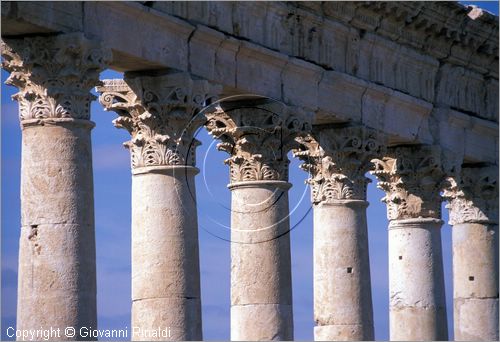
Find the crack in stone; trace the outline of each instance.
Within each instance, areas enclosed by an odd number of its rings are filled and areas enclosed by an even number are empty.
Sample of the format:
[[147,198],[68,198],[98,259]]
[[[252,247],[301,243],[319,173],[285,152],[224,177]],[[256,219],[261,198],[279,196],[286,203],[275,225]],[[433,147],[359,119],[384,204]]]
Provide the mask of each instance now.
[[187,61],[187,69],[190,73],[192,69],[191,62],[191,40],[195,33],[198,29],[195,25],[194,28],[191,32],[187,39],[187,48],[188,52]]

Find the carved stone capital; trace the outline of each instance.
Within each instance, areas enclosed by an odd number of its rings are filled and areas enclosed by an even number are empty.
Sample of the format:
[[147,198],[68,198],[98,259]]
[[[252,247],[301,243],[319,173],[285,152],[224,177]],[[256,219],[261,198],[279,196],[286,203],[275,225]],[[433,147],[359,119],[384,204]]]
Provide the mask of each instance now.
[[107,111],[114,111],[120,116],[112,122],[116,127],[125,129],[131,134],[131,140],[123,144],[131,151],[131,165],[133,169],[144,167],[178,165],[195,166],[195,151],[200,142],[194,138],[195,131],[204,123],[204,117],[198,114],[201,109],[205,107],[208,99],[212,98],[219,88],[211,85],[205,80],[193,80],[187,73],[177,73],[161,76],[146,76],[120,80],[104,80],[102,86],[97,87],[97,91],[101,94],[99,100]]
[[464,167],[458,177],[450,178],[448,182],[448,186],[444,188],[443,197],[448,200],[447,208],[449,209],[449,224],[454,225],[464,223],[483,223],[498,224],[498,166],[489,166],[487,167]]
[[383,139],[373,130],[359,126],[337,128],[315,129],[310,136],[301,139],[302,150],[296,150],[295,155],[305,162],[300,167],[310,174],[308,182],[311,186],[312,203],[328,202],[347,199],[366,200],[366,186],[370,180],[365,175],[367,171],[371,170],[374,166],[371,160],[384,154],[385,146]]
[[11,74],[5,83],[17,87],[19,91],[13,97],[19,104],[19,114],[21,122],[27,120],[40,119],[68,118],[90,120],[90,102],[96,98],[89,92],[93,87],[99,84],[99,75],[111,59],[111,51],[101,47],[99,43],[85,38],[81,33],[73,33],[49,37],[34,37],[19,39],[4,39],[1,44],[3,61],[1,66]]
[[298,147],[297,137],[304,136],[310,131],[311,127],[309,120],[303,112],[298,109],[286,107],[279,104],[262,104],[258,105],[246,103],[237,103],[230,105],[226,105],[207,115],[206,128],[214,138],[222,141],[217,145],[218,149],[228,153],[232,156],[224,161],[230,166],[230,177],[231,183],[246,181],[271,180],[288,181],[288,170],[289,160],[287,156],[288,151]]
[[418,218],[430,218],[441,219],[441,198],[440,193],[445,177],[441,163],[441,152],[439,148],[434,146],[403,146],[389,148],[385,158],[374,160],[375,168],[372,172],[379,180],[378,187],[386,192],[386,196],[381,200],[387,204],[387,214],[389,220],[396,220]]

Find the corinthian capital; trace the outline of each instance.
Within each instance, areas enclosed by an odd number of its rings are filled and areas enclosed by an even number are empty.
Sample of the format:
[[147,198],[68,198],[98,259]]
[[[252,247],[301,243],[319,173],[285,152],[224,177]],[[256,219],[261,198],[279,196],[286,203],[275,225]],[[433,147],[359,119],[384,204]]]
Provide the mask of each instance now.
[[441,201],[440,192],[445,176],[441,164],[441,151],[435,146],[405,146],[389,148],[386,157],[374,160],[375,168],[372,172],[379,180],[378,187],[386,192],[386,196],[381,200],[387,204],[387,212],[389,220],[417,218],[441,218]]
[[461,173],[458,177],[450,179],[448,185],[445,189],[443,194],[445,199],[449,200],[447,207],[449,210],[449,224],[454,225],[462,223],[483,223],[498,224],[498,166],[489,166],[487,167],[466,167],[462,168]]
[[366,186],[370,180],[365,177],[366,172],[373,168],[372,159],[384,155],[385,145],[381,137],[373,130],[359,126],[354,127],[315,129],[311,136],[301,139],[302,151],[295,151],[295,155],[305,162],[300,166],[311,175],[307,182],[311,185],[312,203],[328,202],[347,199],[366,200]]
[[298,147],[297,137],[306,135],[310,130],[309,118],[299,109],[294,109],[277,104],[261,104],[237,102],[230,105],[223,105],[224,109],[220,108],[207,115],[207,121],[206,126],[210,134],[215,138],[222,141],[216,146],[232,156],[224,161],[230,166],[230,178],[232,183],[244,181],[271,180],[288,181],[288,161],[287,152]]
[[195,166],[195,149],[201,143],[194,137],[195,131],[204,123],[204,118],[197,114],[205,106],[208,99],[212,97],[219,89],[204,80],[193,80],[186,72],[162,76],[151,77],[147,76],[132,78],[124,80],[104,80],[102,86],[97,87],[97,91],[101,94],[99,100],[107,111],[114,111],[120,116],[112,122],[116,127],[125,129],[131,134],[131,140],[123,144],[131,151],[131,164],[133,169],[142,167],[180,165]]
[[80,32],[49,37],[35,37],[19,39],[6,39],[2,41],[2,67],[11,73],[5,83],[17,87],[19,91],[13,97],[19,104],[19,113],[21,122],[26,120],[64,118],[83,119],[88,120],[90,116],[90,102],[95,98],[89,91],[99,83],[99,73],[106,68],[108,62],[111,58],[110,50],[102,48],[99,43],[86,39]]

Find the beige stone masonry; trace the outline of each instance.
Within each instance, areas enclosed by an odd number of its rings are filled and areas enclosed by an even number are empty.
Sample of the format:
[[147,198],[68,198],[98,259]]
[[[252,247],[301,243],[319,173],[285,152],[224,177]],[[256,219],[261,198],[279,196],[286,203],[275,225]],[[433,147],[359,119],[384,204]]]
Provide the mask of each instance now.
[[[77,31],[99,38],[113,50],[112,67],[117,70],[170,69],[186,71],[223,86],[225,94],[250,92],[279,99],[290,105],[299,105],[315,111],[314,123],[354,122],[387,132],[390,144],[438,144],[447,138],[447,124],[428,115],[433,108],[451,109],[473,118],[480,118],[498,127],[498,21],[494,16],[474,8],[450,3],[401,3],[397,2],[361,3],[332,3],[318,4],[273,2],[264,4],[238,3],[180,3],[84,2],[80,7],[59,2],[23,2],[13,6],[7,2],[2,4],[2,32],[6,35]],[[483,153],[474,146],[465,150],[466,162],[496,163],[496,155]],[[498,138],[497,134],[487,131],[478,136],[488,144]],[[330,89],[330,73],[339,74],[333,93]],[[352,112],[344,105],[333,105],[343,101],[354,107],[361,103],[361,113],[355,107]],[[381,116],[385,119],[373,126],[373,117]],[[371,89],[378,89],[383,95],[375,96]],[[301,83],[289,83],[299,75]],[[305,87],[308,94],[299,92]],[[376,108],[380,113],[372,114]]]
[[302,140],[303,150],[294,153],[305,162],[301,167],[311,175],[308,182],[311,186],[311,193],[314,212],[314,296],[315,340],[374,340],[373,318],[366,211],[368,204],[366,200],[366,187],[369,181],[364,174],[373,167],[371,159],[382,156],[384,151],[383,140],[375,131],[358,126],[314,129],[312,135]]
[[299,146],[295,139],[306,134],[310,129],[310,119],[299,111],[268,100],[255,100],[222,103],[220,107],[207,115],[206,127],[212,136],[221,141],[217,148],[231,154],[226,161],[230,168],[230,187],[232,198],[231,211],[231,340],[293,340],[292,295],[289,224],[288,189],[292,186],[288,182],[288,151]]
[[[231,340],[293,340],[293,324],[288,191],[289,151],[304,161],[303,167],[309,174],[314,221],[314,340],[363,340],[374,339],[366,209],[367,171],[375,174],[387,205],[389,250],[390,340],[442,340],[448,338],[440,228],[442,199],[447,200],[453,241],[454,334],[457,340],[498,340],[498,164],[499,148],[498,17],[476,6],[451,2],[351,1],[312,2],[148,1],[112,2],[3,1],[1,5],[2,67],[10,73],[6,83],[15,86],[22,132],[21,209],[17,329],[97,326],[93,192],[90,105],[95,98],[89,91],[96,86],[104,109],[118,113],[114,126],[128,130],[132,180],[132,325],[143,329],[170,328],[170,340],[202,340],[202,328],[195,178],[197,173],[195,132],[203,125],[228,154],[229,186],[231,193]],[[124,79],[99,81],[99,73],[107,68],[126,73]],[[150,339],[146,336],[131,336],[132,340]]]
[[76,332],[74,336],[59,335],[60,340],[82,340],[79,331],[80,327],[97,327],[96,296],[96,273],[92,158],[90,130],[95,126],[90,120],[90,104],[94,97],[90,92],[91,88],[99,83],[99,75],[111,58],[110,51],[103,49],[99,43],[86,39],[82,34],[69,34],[57,36],[16,39],[6,39],[2,41],[2,67],[11,73],[5,84],[17,87],[19,91],[12,97],[19,103],[19,115],[22,131],[21,181],[21,232],[19,250],[18,290],[17,305],[17,330],[58,329],[63,332],[66,327],[74,327]]
[[480,340],[494,341],[499,339],[498,311],[499,313],[498,300],[498,166],[484,166],[482,167],[463,167],[460,174],[454,178],[450,179],[450,186],[445,190],[444,195],[449,201],[447,206],[450,214],[450,225],[452,225],[453,251],[454,317],[454,330],[455,340],[463,341]]
[[440,149],[434,146],[405,146],[389,148],[385,158],[375,160],[375,170],[371,172],[379,179],[378,187],[385,191],[386,195],[383,199],[387,206],[387,213],[389,221],[389,280],[390,302],[390,340],[448,340],[448,335],[440,228],[442,224],[441,215],[441,200],[440,193],[445,177]]
[[[197,114],[218,89],[201,80],[193,80],[188,74],[179,73],[162,76],[146,76],[116,80],[105,80],[103,86],[96,88],[101,93],[100,100],[105,109],[117,112],[119,117],[113,121],[116,127],[127,129],[132,139],[124,144],[131,151],[132,184],[132,326],[144,329],[169,328],[171,333],[166,340],[202,340],[202,328],[197,213],[194,176],[200,171],[195,167],[195,151],[200,142],[194,138],[194,133],[203,123],[203,118]],[[131,336],[133,340],[149,340],[149,336]]]

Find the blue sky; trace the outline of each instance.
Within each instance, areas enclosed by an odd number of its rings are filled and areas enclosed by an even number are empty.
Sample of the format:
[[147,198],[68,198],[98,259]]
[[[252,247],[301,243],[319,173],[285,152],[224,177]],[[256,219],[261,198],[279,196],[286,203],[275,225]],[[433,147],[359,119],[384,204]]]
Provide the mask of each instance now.
[[[99,329],[130,327],[130,223],[131,181],[129,161],[129,153],[121,144],[129,138],[127,131],[114,128],[111,122],[115,117],[114,113],[104,112],[99,104],[94,102],[92,106],[92,117],[97,126],[92,132],[94,172],[97,257],[98,305]],[[229,340],[230,276],[230,264],[229,243],[217,237],[228,238],[230,221],[230,193],[226,186],[229,179],[227,166],[223,164],[226,154],[216,150],[212,138],[202,129],[197,137],[203,144],[197,149],[197,164],[201,171],[196,179],[198,207],[204,339]],[[2,203],[1,230],[2,302],[1,313],[2,339],[6,339],[5,328],[15,325],[18,245],[20,214],[19,204],[21,139],[16,103],[9,99],[16,89],[3,85],[8,73],[2,71],[1,145],[2,161],[1,167]],[[312,211],[310,212],[309,190],[304,183],[307,174],[298,168],[299,162],[293,159],[290,165],[290,182],[294,185],[290,191],[290,208],[297,207],[291,216],[291,226],[295,228],[291,233],[295,340],[313,339]],[[387,222],[385,205],[379,201],[384,195],[374,181],[368,186],[368,221],[370,257],[376,339],[388,340],[388,299]],[[442,238],[450,339],[452,339],[451,229],[446,223],[442,229]],[[476,2],[480,6],[498,15],[498,2]],[[121,74],[113,71],[102,72],[101,78],[121,78]],[[447,222],[448,214],[443,205],[443,219]]]

